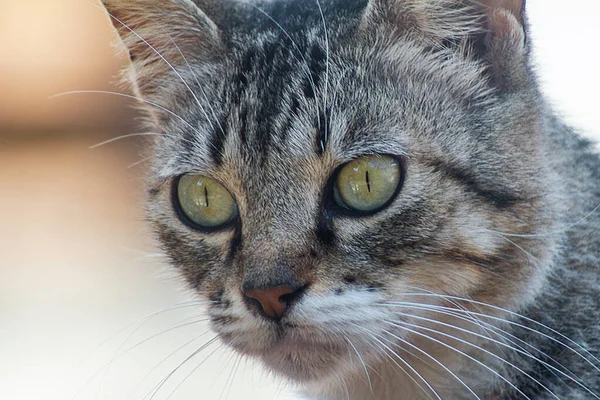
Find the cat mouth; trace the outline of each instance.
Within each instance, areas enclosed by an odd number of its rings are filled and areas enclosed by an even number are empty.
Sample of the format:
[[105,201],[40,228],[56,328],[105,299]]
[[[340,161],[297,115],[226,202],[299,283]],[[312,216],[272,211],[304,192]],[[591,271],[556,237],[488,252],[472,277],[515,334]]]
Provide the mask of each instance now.
[[303,381],[307,382],[319,380],[334,370],[343,357],[345,349],[341,344],[337,344],[330,342],[327,343],[320,341],[316,338],[304,337],[300,338],[292,334],[289,334],[281,337],[270,346],[261,356],[263,361],[267,367],[281,375],[294,379],[296,381]]

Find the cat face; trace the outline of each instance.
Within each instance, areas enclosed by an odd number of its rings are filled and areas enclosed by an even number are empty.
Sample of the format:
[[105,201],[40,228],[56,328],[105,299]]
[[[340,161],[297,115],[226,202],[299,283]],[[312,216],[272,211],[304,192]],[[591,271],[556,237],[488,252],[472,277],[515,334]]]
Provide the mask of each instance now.
[[440,304],[437,294],[468,298],[512,309],[530,300],[541,280],[549,245],[500,234],[534,234],[549,227],[544,212],[546,185],[539,147],[540,117],[537,91],[527,65],[527,49],[520,2],[490,2],[485,10],[458,2],[327,2],[321,6],[313,1],[276,2],[253,6],[246,3],[172,0],[162,2],[105,1],[134,61],[130,73],[138,95],[145,99],[151,128],[163,134],[156,142],[156,159],[151,173],[148,211],[165,251],[192,288],[208,301],[212,326],[222,340],[240,352],[260,358],[269,368],[298,382],[318,382],[339,374],[362,374],[363,364],[386,360],[387,347],[419,340],[410,328],[429,315],[425,309],[399,308],[399,304]]

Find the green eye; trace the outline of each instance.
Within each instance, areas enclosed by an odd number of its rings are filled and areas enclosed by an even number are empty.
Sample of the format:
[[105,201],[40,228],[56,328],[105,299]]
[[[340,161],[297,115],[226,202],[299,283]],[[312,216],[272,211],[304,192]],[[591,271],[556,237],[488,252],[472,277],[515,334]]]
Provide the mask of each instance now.
[[201,227],[206,228],[216,228],[226,224],[234,219],[238,215],[237,204],[227,189],[222,185],[213,179],[204,176],[188,174],[181,177],[178,182],[177,191],[177,196],[179,204],[181,210],[189,220]]
[[339,206],[359,212],[374,212],[386,205],[393,197],[401,184],[402,172],[399,162],[393,157],[382,155],[375,155],[361,158],[347,164],[339,171],[334,184],[334,200]]

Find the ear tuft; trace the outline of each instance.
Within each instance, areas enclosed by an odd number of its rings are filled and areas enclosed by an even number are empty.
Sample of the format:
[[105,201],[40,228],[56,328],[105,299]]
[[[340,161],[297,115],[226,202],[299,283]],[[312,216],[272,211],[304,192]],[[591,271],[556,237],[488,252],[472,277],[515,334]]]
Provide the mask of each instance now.
[[101,0],[132,61],[130,69],[125,71],[125,80],[132,84],[136,92],[143,97],[152,97],[163,85],[178,81],[173,76],[187,70],[187,63],[195,64],[209,62],[218,56],[221,43],[219,30],[212,20],[190,0]]

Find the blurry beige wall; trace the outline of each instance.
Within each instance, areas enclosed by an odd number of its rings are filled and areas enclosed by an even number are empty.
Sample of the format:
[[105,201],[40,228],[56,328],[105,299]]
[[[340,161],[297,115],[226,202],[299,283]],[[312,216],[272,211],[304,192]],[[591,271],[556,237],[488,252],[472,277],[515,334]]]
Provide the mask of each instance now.
[[72,95],[54,99],[48,97],[64,92],[83,89],[95,89],[114,90],[118,70],[127,61],[123,56],[115,57],[116,51],[111,46],[114,36],[106,16],[94,0],[0,0],[0,136],[17,133],[24,135],[55,132],[70,132],[125,127],[130,119],[127,115],[129,108],[123,106],[128,102],[114,96],[88,95]]

